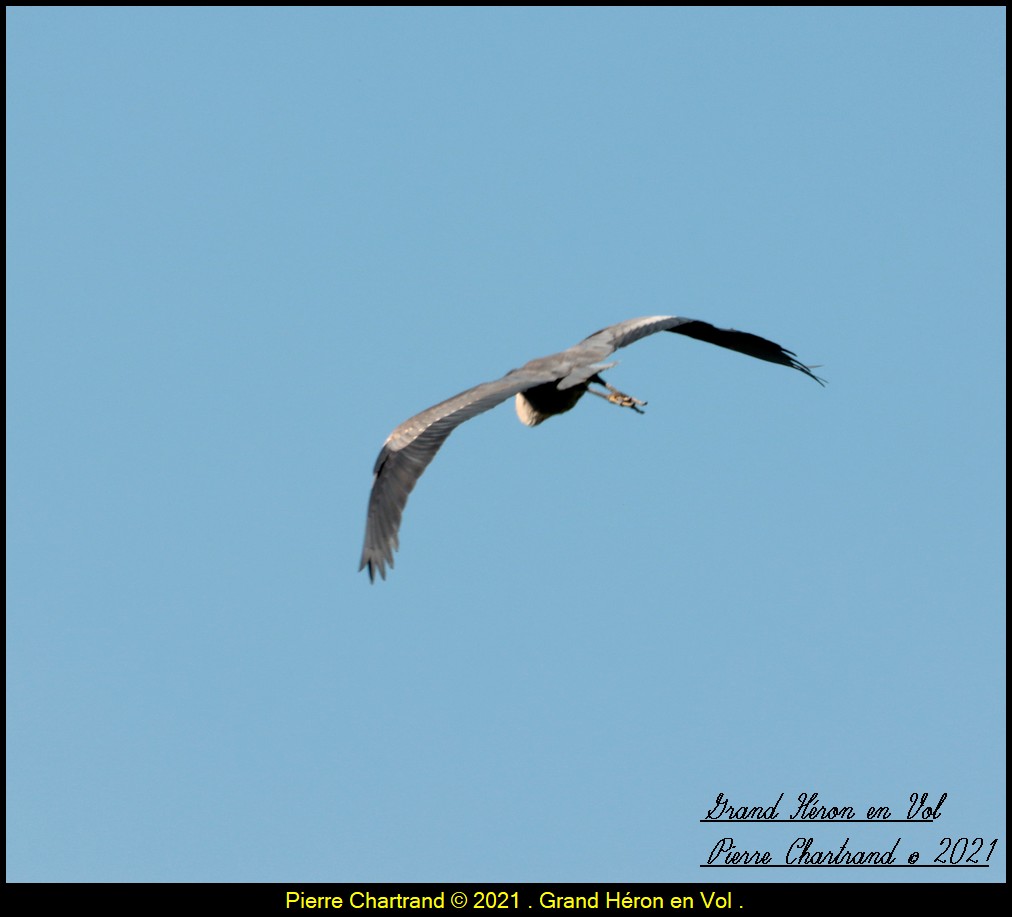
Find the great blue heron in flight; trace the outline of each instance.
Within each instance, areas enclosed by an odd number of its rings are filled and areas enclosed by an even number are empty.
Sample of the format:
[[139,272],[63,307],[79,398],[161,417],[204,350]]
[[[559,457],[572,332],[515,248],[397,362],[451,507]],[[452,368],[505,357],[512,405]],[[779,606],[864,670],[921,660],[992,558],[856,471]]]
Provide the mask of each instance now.
[[[824,385],[793,353],[762,337],[731,329],[721,329],[700,320],[671,316],[655,316],[628,320],[600,330],[569,349],[550,356],[534,359],[498,380],[473,387],[418,414],[398,426],[386,440],[374,466],[374,479],[369,501],[365,539],[359,570],[367,568],[372,582],[377,572],[385,579],[387,565],[394,567],[393,553],[398,547],[398,529],[408,496],[444,441],[457,426],[515,395],[518,418],[527,426],[536,426],[548,418],[571,410],[586,391],[603,398],[613,404],[641,413],[645,402],[620,392],[603,380],[599,374],[617,364],[601,362],[616,350],[655,332],[670,331],[733,350],[756,358],[794,368]],[[599,391],[590,387],[593,382],[608,391]]]

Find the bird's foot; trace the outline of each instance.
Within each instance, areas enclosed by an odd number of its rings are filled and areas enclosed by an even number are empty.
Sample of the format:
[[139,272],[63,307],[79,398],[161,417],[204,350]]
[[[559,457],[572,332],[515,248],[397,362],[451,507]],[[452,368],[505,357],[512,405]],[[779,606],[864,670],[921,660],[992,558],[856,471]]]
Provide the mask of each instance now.
[[638,406],[646,406],[647,402],[635,398],[620,391],[607,383],[603,383],[611,394],[607,396],[609,401],[622,407],[628,407],[641,414],[646,413]]
[[636,412],[641,414],[645,413],[640,406],[645,406],[647,402],[635,398],[620,391],[602,380],[594,380],[598,381],[608,389],[608,393],[598,391],[592,388],[587,388],[591,393],[603,398],[613,404],[623,407],[630,408]]
[[621,407],[628,407],[640,414],[646,413],[641,409],[640,405],[646,406],[647,402],[636,399],[633,397],[618,391],[614,391],[606,397],[608,401]]

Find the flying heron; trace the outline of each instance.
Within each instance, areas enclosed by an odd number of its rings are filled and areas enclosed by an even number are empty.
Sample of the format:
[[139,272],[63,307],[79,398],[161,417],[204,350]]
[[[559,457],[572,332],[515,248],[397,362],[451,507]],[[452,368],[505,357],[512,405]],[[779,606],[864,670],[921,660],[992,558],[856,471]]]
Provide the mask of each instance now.
[[[367,568],[372,582],[377,572],[385,579],[387,565],[394,566],[393,551],[398,548],[398,529],[408,496],[444,441],[457,426],[515,395],[517,415],[522,423],[532,427],[555,415],[571,410],[586,391],[641,414],[646,402],[621,392],[603,380],[600,373],[618,364],[600,362],[617,350],[653,333],[667,330],[798,370],[821,384],[825,383],[790,352],[763,337],[731,329],[721,329],[700,320],[671,316],[657,316],[632,319],[604,328],[566,350],[550,356],[534,359],[498,380],[480,384],[419,413],[398,426],[386,440],[375,463],[373,483],[369,501],[365,539],[359,570]],[[589,387],[593,384],[603,387],[604,391]]]

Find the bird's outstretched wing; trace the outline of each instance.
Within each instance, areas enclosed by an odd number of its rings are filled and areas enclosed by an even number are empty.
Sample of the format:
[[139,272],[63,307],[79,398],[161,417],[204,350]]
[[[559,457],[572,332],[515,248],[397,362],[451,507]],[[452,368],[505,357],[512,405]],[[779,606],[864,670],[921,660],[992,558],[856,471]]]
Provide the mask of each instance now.
[[628,320],[608,327],[588,337],[576,347],[593,343],[600,347],[601,358],[614,350],[627,346],[649,335],[662,331],[680,334],[736,351],[758,359],[790,367],[802,372],[824,386],[825,381],[811,372],[811,368],[799,362],[794,353],[773,342],[753,334],[732,329],[722,329],[700,320],[674,316],[655,316]]
[[521,368],[510,372],[501,379],[476,386],[423,411],[398,426],[387,439],[375,463],[373,484],[368,507],[366,534],[359,570],[367,568],[372,582],[377,572],[385,579],[386,565],[393,567],[393,552],[398,546],[398,529],[408,497],[420,477],[446,439],[457,426],[531,387],[551,381],[558,376],[544,372],[534,372]]

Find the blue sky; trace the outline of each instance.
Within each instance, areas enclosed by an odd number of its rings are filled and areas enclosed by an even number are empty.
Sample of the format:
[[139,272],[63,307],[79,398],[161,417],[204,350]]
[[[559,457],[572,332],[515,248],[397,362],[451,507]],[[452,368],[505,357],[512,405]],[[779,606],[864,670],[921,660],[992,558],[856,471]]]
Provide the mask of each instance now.
[[[11,9],[7,10],[7,879],[12,880],[1002,881],[1005,877],[1005,10],[774,10]],[[429,405],[625,318],[682,314],[770,337],[821,369],[829,384],[678,336],[658,335],[621,352],[608,381],[650,403],[643,417],[587,398],[571,413],[529,431],[506,404],[458,429],[420,482],[406,510],[395,570],[375,586],[357,569],[373,460],[392,427]],[[784,852],[796,836],[813,834],[817,847],[916,849],[932,860],[943,837],[1000,838],[990,869],[701,871],[698,865],[725,833],[741,848]],[[813,791],[829,804],[904,809],[910,793],[949,794],[932,825],[699,825],[718,793],[750,806]]]

